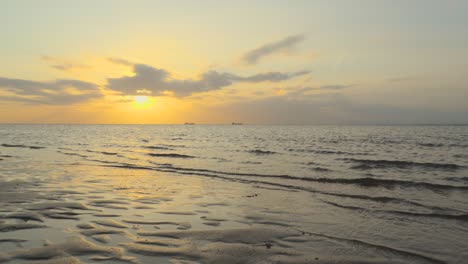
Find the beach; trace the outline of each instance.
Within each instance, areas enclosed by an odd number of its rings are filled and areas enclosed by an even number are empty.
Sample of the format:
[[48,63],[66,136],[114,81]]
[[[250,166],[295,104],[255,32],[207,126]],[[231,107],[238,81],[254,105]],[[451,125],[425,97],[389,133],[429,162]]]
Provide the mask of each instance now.
[[118,125],[99,126],[71,125],[0,125],[0,263],[461,263],[468,258],[468,198],[466,145],[468,126],[205,126],[162,125],[158,126]]

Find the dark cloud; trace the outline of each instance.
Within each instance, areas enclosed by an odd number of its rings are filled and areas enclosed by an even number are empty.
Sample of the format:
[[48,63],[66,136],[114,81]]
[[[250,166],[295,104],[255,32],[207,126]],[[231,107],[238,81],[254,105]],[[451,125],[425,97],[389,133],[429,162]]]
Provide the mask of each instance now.
[[190,95],[194,93],[205,92],[220,89],[231,85],[236,82],[248,82],[252,83],[269,81],[270,82],[281,82],[295,77],[304,75],[310,73],[306,71],[291,73],[271,72],[258,74],[244,77],[229,73],[225,73],[214,71],[205,72],[201,75],[199,80],[194,80],[188,79],[182,80],[172,79],[170,75],[166,70],[156,68],[142,64],[136,64],[134,67],[135,76],[126,76],[119,78],[112,78],[108,79],[108,88],[117,91],[121,92],[127,95],[133,95],[138,93],[137,90],[146,90],[150,91],[155,95],[160,95],[167,91],[173,92],[177,96],[181,97]]
[[78,80],[68,79],[62,79],[49,82],[42,82],[19,79],[15,79],[0,77],[0,89],[14,94],[12,95],[4,96],[0,96],[0,100],[7,101],[13,101],[40,104],[70,104],[89,100],[94,98],[98,98],[102,96],[96,84],[91,83]]
[[263,58],[270,55],[280,51],[289,50],[293,48],[297,44],[305,40],[305,35],[292,35],[294,36],[289,36],[281,40],[272,43],[266,44],[248,52],[242,57],[243,61],[248,64],[255,64]]
[[111,63],[123,65],[128,66],[132,66],[135,64],[127,60],[119,58],[110,57],[109,59],[108,57],[108,61],[112,62]]

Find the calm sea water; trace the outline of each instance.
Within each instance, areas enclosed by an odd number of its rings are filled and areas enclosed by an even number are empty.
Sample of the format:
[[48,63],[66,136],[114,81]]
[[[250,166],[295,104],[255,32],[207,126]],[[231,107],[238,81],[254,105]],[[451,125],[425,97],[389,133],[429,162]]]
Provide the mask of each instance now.
[[[282,216],[290,216],[277,221],[303,231],[321,235],[323,239],[346,239],[347,243],[354,243],[355,254],[373,249],[383,250],[383,255],[399,254],[410,263],[465,263],[468,258],[468,126],[266,126],[244,125],[239,126],[221,125],[0,125],[0,173],[4,179],[20,174],[46,178],[61,173],[65,166],[92,166],[124,171],[131,177],[133,171],[148,170],[174,177],[182,176],[217,179],[226,183],[268,189],[282,197],[288,197],[291,207],[282,209]],[[300,194],[301,207],[294,206],[295,196]],[[327,242],[322,241],[322,247],[327,248]],[[80,178],[80,173],[69,176]]]

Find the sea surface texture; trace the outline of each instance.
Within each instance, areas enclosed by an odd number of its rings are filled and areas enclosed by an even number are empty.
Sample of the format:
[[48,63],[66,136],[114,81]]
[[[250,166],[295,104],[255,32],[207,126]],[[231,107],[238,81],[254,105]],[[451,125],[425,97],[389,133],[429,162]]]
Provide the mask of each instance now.
[[0,263],[289,263],[468,263],[468,126],[303,126],[197,125],[0,125]]

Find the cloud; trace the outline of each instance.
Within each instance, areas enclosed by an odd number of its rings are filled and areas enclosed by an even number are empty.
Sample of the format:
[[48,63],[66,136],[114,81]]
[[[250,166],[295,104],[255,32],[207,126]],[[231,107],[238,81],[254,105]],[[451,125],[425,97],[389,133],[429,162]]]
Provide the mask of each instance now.
[[91,83],[78,80],[68,79],[61,79],[49,82],[43,82],[20,79],[15,79],[0,77],[0,90],[9,94],[0,96],[0,100],[7,101],[11,101],[24,102],[38,104],[71,104],[89,100],[94,98],[98,98],[102,96],[96,84]]
[[62,59],[56,57],[46,56],[41,56],[41,60],[42,60],[50,64],[49,66],[52,68],[63,71],[72,71],[78,69],[83,69],[90,68],[90,66],[88,65],[76,63],[69,62]]
[[108,61],[110,61],[112,63],[122,65],[128,66],[132,66],[135,64],[127,60],[119,58],[110,57],[109,59],[108,57]]
[[242,60],[247,64],[255,64],[261,60],[262,58],[273,54],[282,51],[289,50],[295,47],[299,43],[305,40],[305,35],[292,35],[294,36],[289,36],[281,40],[261,46],[248,52],[242,56]]
[[230,73],[226,73],[214,71],[209,71],[202,74],[198,80],[186,79],[179,80],[177,79],[172,79],[169,72],[163,69],[156,68],[142,64],[135,64],[134,69],[135,76],[126,76],[118,78],[109,78],[107,88],[129,95],[137,94],[139,90],[146,90],[151,91],[153,95],[161,95],[168,91],[172,92],[176,96],[181,97],[188,96],[194,93],[205,92],[220,89],[231,85],[236,82],[248,82],[252,83],[261,82],[281,82],[296,77],[308,74],[308,71],[304,71],[292,73],[270,72],[247,76],[241,76]]
[[281,90],[281,91],[285,91],[284,95],[286,95],[290,97],[300,97],[305,96],[307,92],[314,91],[323,91],[327,90],[334,91],[340,90],[354,86],[355,85],[349,84],[333,84],[331,85],[324,85],[317,87],[312,87],[308,86],[304,87],[300,87],[290,88],[286,90],[282,89]]

